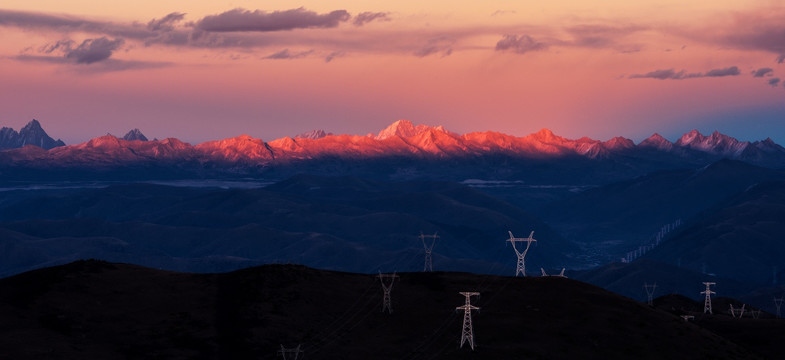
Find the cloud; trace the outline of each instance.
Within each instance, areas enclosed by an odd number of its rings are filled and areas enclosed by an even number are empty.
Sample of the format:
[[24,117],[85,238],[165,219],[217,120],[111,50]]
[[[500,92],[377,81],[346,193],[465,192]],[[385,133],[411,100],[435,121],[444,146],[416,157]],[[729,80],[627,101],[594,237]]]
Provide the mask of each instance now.
[[300,8],[281,11],[268,12],[259,10],[251,11],[238,8],[216,15],[207,16],[196,22],[194,26],[198,29],[211,32],[225,32],[248,31],[268,32],[306,28],[331,28],[336,27],[342,22],[349,21],[350,15],[346,10],[336,10],[326,14],[318,14],[314,11],[310,11]]
[[514,10],[496,10],[490,15],[494,17],[497,16],[499,16],[509,14],[514,14],[518,13]]
[[47,54],[51,53],[57,50],[61,50],[65,51],[69,50],[73,47],[74,41],[69,39],[64,39],[57,42],[53,44],[48,44],[40,48],[40,51]]
[[544,50],[548,48],[548,44],[534,40],[530,35],[523,35],[519,36],[511,34],[505,34],[502,39],[497,42],[495,49],[497,51],[504,51],[511,50],[518,54],[523,54],[527,52]]
[[772,86],[773,87],[777,87],[780,82],[780,79],[778,78],[772,78],[767,81],[768,85]]
[[677,72],[673,69],[661,69],[643,74],[633,74],[627,77],[631,79],[650,78],[654,79],[665,80],[671,79],[672,80],[679,80],[695,78],[710,77],[714,77],[735,76],[741,74],[737,66],[731,66],[731,67],[720,69],[714,69],[710,70],[705,73],[688,73],[684,70]]
[[152,31],[170,31],[174,30],[174,25],[182,20],[186,14],[182,13],[173,12],[160,19],[154,19],[147,23],[147,28]]
[[737,66],[732,66],[727,68],[721,69],[714,69],[707,72],[702,76],[706,77],[719,77],[732,76],[736,76],[740,74],[740,71]]
[[0,26],[11,26],[28,29],[43,28],[73,30],[97,31],[104,28],[104,23],[100,22],[83,19],[76,17],[57,15],[51,15],[39,13],[7,10],[0,10]]
[[441,53],[443,57],[451,55],[453,51],[452,47],[455,41],[449,37],[442,36],[438,37],[432,38],[427,41],[426,45],[415,51],[414,55],[418,57],[425,57],[434,54]]
[[62,15],[55,15],[42,13],[4,10],[0,10],[0,26],[7,26],[36,31],[50,31],[60,33],[77,32],[81,32],[119,37],[140,39],[139,38],[151,37],[152,33],[144,27],[133,24],[119,24],[110,22],[93,20],[74,16]]
[[776,6],[774,7],[760,7],[753,10],[735,12],[731,18],[725,18],[705,29],[692,29],[688,31],[683,31],[682,35],[705,42],[709,42],[736,49],[762,51],[773,53],[777,55],[777,63],[785,63],[785,21],[781,20],[785,17],[785,7]]
[[110,58],[113,52],[121,47],[124,43],[124,39],[117,39],[111,40],[106,37],[92,39],[86,39],[79,45],[75,47],[75,41],[68,39],[60,40],[52,44],[47,44],[39,49],[40,53],[50,54],[56,51],[63,53],[63,58],[68,62],[83,64],[91,64],[97,62],[104,61]]
[[765,67],[766,68],[761,68],[752,72],[754,78],[755,77],[763,77],[767,75],[770,76],[772,75],[773,70],[774,69]]
[[627,77],[631,79],[644,78],[650,78],[663,80],[668,79],[682,79],[684,75],[684,71],[676,72],[672,69],[660,69],[662,70],[657,70],[643,74],[633,74]]
[[345,53],[342,51],[334,51],[327,55],[324,60],[328,63],[335,59],[333,58],[345,56]]
[[265,57],[263,59],[293,59],[302,58],[308,56],[314,52],[314,50],[310,50],[299,52],[294,53],[289,51],[289,48],[285,49]]
[[388,17],[388,13],[384,12],[362,12],[354,17],[353,25],[357,26],[361,26],[369,22],[374,21],[388,21],[392,20]]
[[85,39],[80,45],[74,49],[69,48],[65,50],[65,57],[68,59],[73,59],[76,63],[89,64],[108,59],[116,49],[123,45],[124,41],[123,39],[117,39],[111,40],[105,37],[94,39]]
[[[615,47],[621,39],[636,32],[647,30],[647,27],[634,25],[620,26],[616,26],[589,24],[582,24],[566,28],[566,31],[574,37],[570,45],[575,46],[595,48],[600,48]],[[625,48],[631,48],[628,44]]]
[[[72,66],[70,69],[75,72],[88,74],[132,70],[160,68],[171,66],[175,64],[168,62],[159,62],[131,61],[112,59],[108,59],[88,66]],[[40,62],[54,64],[74,64],[74,60],[63,57],[54,56],[28,55],[24,54],[13,57],[14,60],[25,62]]]

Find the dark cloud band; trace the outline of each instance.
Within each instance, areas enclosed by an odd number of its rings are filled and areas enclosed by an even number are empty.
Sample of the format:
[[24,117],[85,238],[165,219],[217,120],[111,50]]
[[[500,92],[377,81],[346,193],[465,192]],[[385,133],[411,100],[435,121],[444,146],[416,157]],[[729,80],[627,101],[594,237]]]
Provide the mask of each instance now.
[[710,77],[715,77],[736,76],[740,74],[740,69],[736,66],[731,66],[731,67],[719,69],[713,69],[703,73],[687,73],[684,70],[677,72],[673,69],[663,69],[657,70],[643,74],[633,74],[627,77],[631,79],[650,78],[654,79],[665,80],[669,79],[674,80],[679,80],[695,78]]
[[242,9],[235,9],[216,15],[207,16],[195,23],[197,29],[213,32],[227,32],[250,31],[264,32],[288,30],[307,28],[329,28],[336,27],[342,22],[349,21],[350,15],[346,10],[336,10],[326,14],[321,14],[301,8],[288,10],[269,12],[257,10],[253,11]]

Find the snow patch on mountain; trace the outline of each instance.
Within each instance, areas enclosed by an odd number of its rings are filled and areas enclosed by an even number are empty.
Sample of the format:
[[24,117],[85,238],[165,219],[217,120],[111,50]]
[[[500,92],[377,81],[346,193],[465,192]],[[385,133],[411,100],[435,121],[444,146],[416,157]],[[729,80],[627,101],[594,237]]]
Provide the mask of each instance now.
[[324,130],[318,129],[307,132],[302,133],[295,136],[294,135],[294,139],[320,139],[324,137],[333,135],[333,133],[329,132],[325,132]]

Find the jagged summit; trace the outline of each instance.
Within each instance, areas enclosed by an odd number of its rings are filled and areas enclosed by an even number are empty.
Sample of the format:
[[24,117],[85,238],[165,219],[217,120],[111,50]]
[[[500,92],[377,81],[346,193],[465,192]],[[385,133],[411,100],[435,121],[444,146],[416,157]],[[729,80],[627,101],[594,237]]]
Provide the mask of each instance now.
[[530,135],[532,137],[544,142],[550,143],[555,142],[560,142],[565,139],[556,135],[549,129],[543,128],[537,132]]
[[125,134],[122,139],[125,140],[133,140],[148,141],[148,139],[138,128],[134,128],[134,129]]
[[294,137],[295,139],[299,138],[310,139],[315,139],[313,140],[324,138],[322,137],[334,135],[330,132],[325,132],[324,130],[318,129],[307,132],[302,133],[295,136]]
[[374,137],[377,140],[384,140],[393,137],[409,138],[426,132],[430,130],[445,132],[444,128],[441,126],[433,127],[425,125],[414,125],[410,120],[398,120],[379,132],[379,134]]
[[0,149],[7,149],[20,148],[30,144],[48,150],[57,147],[66,145],[61,139],[55,140],[48,135],[43,129],[41,125],[37,120],[33,119],[18,132],[11,128],[3,127],[0,131]]
[[638,146],[643,147],[653,148],[664,151],[671,151],[675,145],[657,133],[654,133],[653,135],[639,143]]
[[750,143],[748,142],[742,142],[734,138],[715,131],[710,136],[705,136],[697,130],[692,130],[681,137],[674,145],[686,148],[695,149],[711,153],[727,156],[735,156],[741,154]]

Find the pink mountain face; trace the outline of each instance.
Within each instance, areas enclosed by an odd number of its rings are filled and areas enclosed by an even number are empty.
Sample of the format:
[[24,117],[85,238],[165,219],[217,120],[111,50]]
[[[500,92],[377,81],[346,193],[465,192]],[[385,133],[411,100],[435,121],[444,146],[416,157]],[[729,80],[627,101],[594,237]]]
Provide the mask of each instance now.
[[521,138],[496,132],[477,132],[460,135],[446,130],[440,126],[415,125],[407,120],[398,120],[375,135],[331,135],[321,130],[305,133],[311,135],[292,138],[286,137],[268,142],[246,135],[220,140],[206,142],[193,146],[173,138],[151,141],[125,140],[109,135],[96,138],[81,144],[57,147],[47,151],[29,147],[4,151],[0,159],[5,163],[26,163],[44,166],[95,165],[118,165],[148,161],[187,161],[262,165],[309,159],[316,159],[327,156],[348,159],[366,159],[397,156],[440,159],[499,154],[528,158],[546,158],[577,156],[593,159],[604,158],[616,153],[638,149],[653,149],[660,152],[686,151],[685,149],[741,159],[757,159],[766,156],[785,156],[785,149],[770,140],[750,144],[716,132],[706,137],[696,130],[683,135],[679,140],[672,144],[657,133],[637,145],[631,140],[619,136],[604,142],[588,138],[568,139],[554,134],[547,128]]

